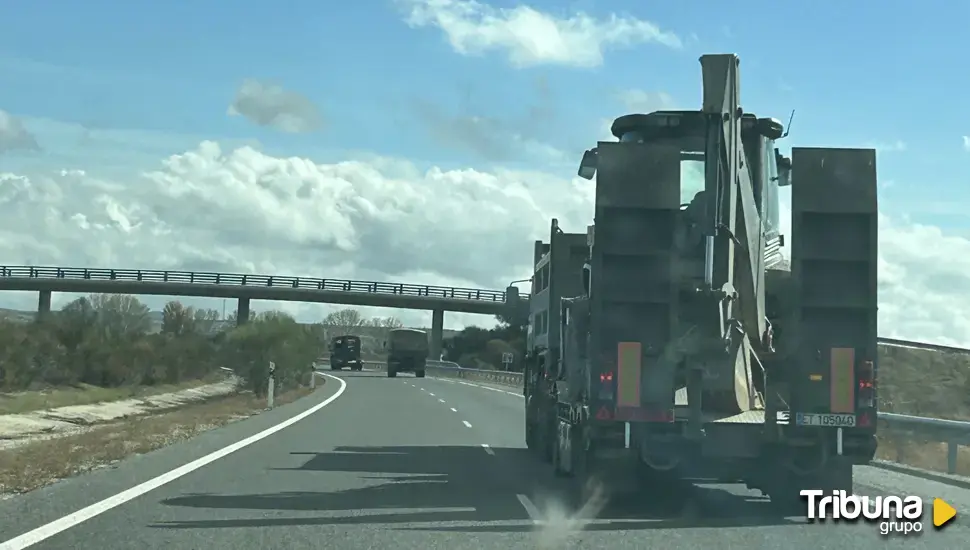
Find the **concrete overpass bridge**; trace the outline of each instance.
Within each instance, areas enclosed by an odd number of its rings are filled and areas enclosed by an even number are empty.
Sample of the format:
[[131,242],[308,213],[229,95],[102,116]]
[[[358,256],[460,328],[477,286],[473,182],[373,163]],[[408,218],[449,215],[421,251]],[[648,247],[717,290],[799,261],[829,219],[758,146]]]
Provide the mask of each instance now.
[[50,312],[52,292],[95,293],[230,298],[237,300],[237,323],[245,323],[249,318],[251,300],[273,300],[383,307],[432,311],[431,356],[436,358],[441,352],[444,311],[495,315],[499,314],[526,315],[528,295],[511,286],[504,290],[475,289],[399,283],[287,276],[181,271],[27,266],[0,266],[0,291],[35,291],[39,293],[38,314],[40,318]]

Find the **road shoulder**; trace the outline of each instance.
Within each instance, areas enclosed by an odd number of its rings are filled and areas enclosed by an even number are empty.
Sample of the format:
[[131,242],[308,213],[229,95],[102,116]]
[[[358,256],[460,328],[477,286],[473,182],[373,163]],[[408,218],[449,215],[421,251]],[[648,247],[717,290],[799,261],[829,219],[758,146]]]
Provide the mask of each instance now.
[[161,448],[142,455],[133,456],[107,467],[61,481],[29,493],[0,500],[0,539],[5,540],[73,513],[85,507],[115,495],[275,426],[320,404],[337,394],[343,385],[332,378],[327,378],[328,383],[318,387],[311,395],[275,409],[205,432],[192,439]]

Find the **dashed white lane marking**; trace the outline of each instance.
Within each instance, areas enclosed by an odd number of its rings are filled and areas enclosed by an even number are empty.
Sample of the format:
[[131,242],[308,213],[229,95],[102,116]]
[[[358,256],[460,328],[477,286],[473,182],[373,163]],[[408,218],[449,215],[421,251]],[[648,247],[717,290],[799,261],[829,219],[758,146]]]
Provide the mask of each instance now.
[[453,407],[449,409],[453,412],[457,412],[456,413],[458,412],[456,408]]
[[435,394],[430,392],[429,391],[429,395],[433,397],[435,396]]
[[422,391],[426,391],[428,390],[424,390],[426,389],[422,387],[419,389]]
[[458,380],[442,378],[437,378],[437,380],[469,386],[492,391],[521,398],[523,398],[523,395],[516,393],[482,385]]
[[59,533],[82,523],[175,480],[278,432],[294,424],[331,404],[343,394],[347,386],[345,381],[335,376],[320,373],[338,382],[340,386],[334,395],[307,410],[263,431],[188,463],[184,465],[54,521],[34,529],[0,544],[0,550],[22,550],[45,540]]
[[468,428],[472,428],[472,426],[468,421],[464,420],[463,419],[463,424]]
[[487,444],[483,443],[481,445],[486,453],[490,455],[495,456],[495,453],[493,449]]
[[441,403],[445,403],[445,400],[444,399],[440,399],[439,397],[438,401]]
[[517,494],[516,497],[532,521],[536,524],[540,523],[541,517],[538,509],[528,496],[524,494]]

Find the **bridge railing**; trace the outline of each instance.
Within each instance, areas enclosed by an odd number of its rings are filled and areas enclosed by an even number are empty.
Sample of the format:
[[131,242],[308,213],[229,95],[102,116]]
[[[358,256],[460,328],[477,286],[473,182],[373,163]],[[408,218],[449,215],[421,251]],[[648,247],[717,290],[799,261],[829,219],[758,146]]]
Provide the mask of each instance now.
[[0,278],[35,279],[62,279],[210,285],[287,288],[327,291],[373,293],[409,296],[445,298],[459,300],[494,302],[505,302],[505,291],[369,281],[303,277],[180,271],[52,267],[20,266],[0,266]]

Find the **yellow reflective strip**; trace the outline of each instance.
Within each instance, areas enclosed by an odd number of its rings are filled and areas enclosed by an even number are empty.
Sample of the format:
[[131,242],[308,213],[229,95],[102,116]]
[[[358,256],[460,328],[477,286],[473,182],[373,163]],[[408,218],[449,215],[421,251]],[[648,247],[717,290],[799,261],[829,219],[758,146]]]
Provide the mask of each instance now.
[[640,407],[641,349],[641,344],[637,342],[618,342],[617,347],[618,360],[617,385],[617,407]]
[[855,412],[855,391],[854,368],[855,350],[851,348],[831,348],[830,353],[831,379],[830,388],[830,410],[834,413],[850,413]]

